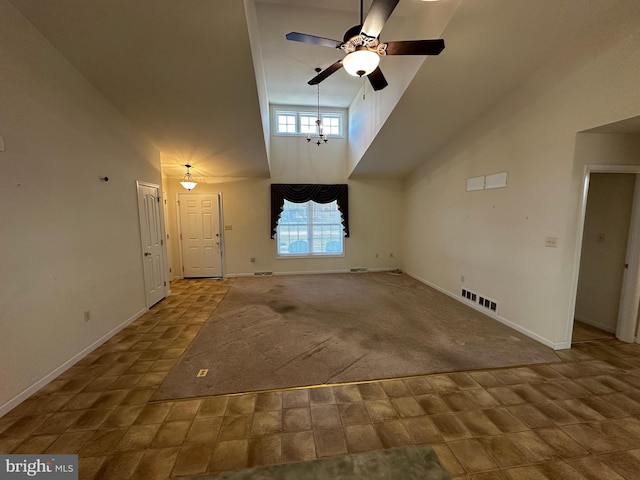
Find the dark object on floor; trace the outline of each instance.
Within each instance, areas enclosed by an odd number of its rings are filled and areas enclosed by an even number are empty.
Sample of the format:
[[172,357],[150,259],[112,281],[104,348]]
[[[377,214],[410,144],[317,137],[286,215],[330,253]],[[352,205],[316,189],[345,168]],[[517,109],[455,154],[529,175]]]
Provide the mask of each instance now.
[[350,480],[451,480],[450,476],[442,467],[437,456],[431,447],[424,445],[398,448],[343,456],[329,457],[302,462],[274,465],[208,475],[200,475],[184,478],[180,480],[317,480],[321,479]]

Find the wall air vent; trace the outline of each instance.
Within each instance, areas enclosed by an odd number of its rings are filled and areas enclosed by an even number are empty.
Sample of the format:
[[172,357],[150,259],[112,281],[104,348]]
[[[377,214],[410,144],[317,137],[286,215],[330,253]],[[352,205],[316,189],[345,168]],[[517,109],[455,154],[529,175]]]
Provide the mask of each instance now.
[[467,300],[478,304],[483,307],[493,312],[497,312],[497,302],[486,297],[482,295],[478,294],[463,287],[461,290],[461,296]]
[[462,297],[475,303],[477,300],[478,295],[474,292],[471,291],[465,288],[462,288],[461,293]]
[[269,271],[263,271],[259,272],[254,272],[254,276],[273,276],[273,272]]
[[497,304],[496,302],[485,297],[480,296],[478,299],[478,303],[482,306],[494,312],[498,311],[497,310]]
[[352,273],[358,273],[367,272],[367,268],[351,268],[350,271]]

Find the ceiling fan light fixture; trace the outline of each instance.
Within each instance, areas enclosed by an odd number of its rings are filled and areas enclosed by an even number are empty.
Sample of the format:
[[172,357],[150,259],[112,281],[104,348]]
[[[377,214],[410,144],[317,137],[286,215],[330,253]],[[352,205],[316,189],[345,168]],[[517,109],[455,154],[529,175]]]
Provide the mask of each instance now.
[[365,18],[363,14],[363,6],[364,0],[360,0],[360,23],[348,29],[345,33],[342,41],[296,32],[290,32],[284,37],[288,40],[342,50],[345,56],[331,65],[306,83],[315,86],[343,67],[350,76],[361,77],[366,76],[374,91],[378,91],[387,87],[388,83],[379,66],[380,56],[399,55],[439,55],[445,46],[443,39],[431,39],[396,41],[382,43],[379,38],[381,31],[400,0],[370,0],[369,10]]
[[180,183],[183,187],[189,191],[190,191],[197,186],[197,182],[194,182],[192,178],[190,171],[189,173],[189,168],[191,168],[191,165],[187,164],[185,166],[187,169],[182,181]]
[[373,51],[361,48],[349,53],[343,60],[342,64],[345,70],[351,75],[357,77],[367,76],[371,73],[378,67],[380,60],[379,54]]

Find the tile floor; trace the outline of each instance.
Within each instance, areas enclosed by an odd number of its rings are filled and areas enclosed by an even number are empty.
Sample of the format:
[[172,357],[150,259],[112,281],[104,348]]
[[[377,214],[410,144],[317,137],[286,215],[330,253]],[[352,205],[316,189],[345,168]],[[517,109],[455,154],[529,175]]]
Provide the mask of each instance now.
[[582,322],[575,320],[573,328],[572,342],[577,343],[587,341],[611,339],[615,338],[614,334],[592,326]]
[[220,280],[185,280],[172,283],[172,295],[29,399],[0,419],[0,453],[79,453],[81,479],[159,479],[374,450],[412,444],[431,444],[454,480],[637,479],[640,475],[640,346],[611,340],[581,343],[570,350],[559,352],[562,363],[433,375],[368,383],[150,403],[150,397],[232,284],[234,279]]

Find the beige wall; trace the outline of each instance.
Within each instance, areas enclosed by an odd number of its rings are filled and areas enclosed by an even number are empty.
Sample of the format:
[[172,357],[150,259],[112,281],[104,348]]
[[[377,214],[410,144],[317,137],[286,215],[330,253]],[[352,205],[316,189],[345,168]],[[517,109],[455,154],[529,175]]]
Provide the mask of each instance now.
[[[351,268],[390,269],[402,266],[400,247],[402,192],[402,183],[396,180],[347,180],[346,168],[346,139],[332,139],[326,144],[319,146],[307,143],[303,138],[274,136],[271,140],[271,163],[272,177],[268,179],[222,179],[218,182],[198,185],[193,193],[222,193],[224,224],[233,228],[224,231],[225,247],[225,271],[227,275],[251,275],[257,271],[271,271],[275,273],[301,273],[347,271]],[[277,259],[275,241],[270,238],[270,183],[349,183],[350,237],[345,239],[345,257],[293,259]],[[171,262],[173,277],[179,277],[180,267],[176,203],[177,193],[186,192],[175,179],[169,182],[169,205]],[[250,262],[250,257],[255,257],[256,263]]]
[[[496,318],[555,348],[567,348],[570,341],[570,323],[573,316],[578,224],[585,157],[576,155],[576,133],[587,129],[640,115],[637,74],[640,69],[640,29],[638,22],[621,20],[616,36],[604,35],[601,40],[595,31],[589,47],[574,46],[574,50],[560,58],[551,58],[549,64],[475,122],[407,179],[405,186],[404,257],[406,268],[411,274],[454,296],[459,294],[463,275],[465,287],[496,300],[499,306]],[[508,188],[465,192],[466,178],[508,170]],[[546,236],[559,239],[557,248],[545,247]]]
[[[363,86],[351,103],[349,110],[349,129],[348,162],[347,167],[349,174],[353,172],[409,85],[424,62],[429,61],[427,57],[415,56],[396,56],[390,64],[381,63],[381,67],[388,77],[389,85],[381,91],[373,91],[369,82],[363,82]],[[411,17],[395,17],[392,25],[385,25],[385,38],[403,38],[405,32],[410,31],[414,33],[416,38],[441,38],[443,32],[459,7],[461,0],[449,0],[439,4],[437,9],[430,10],[428,17],[418,15]],[[388,68],[393,65],[392,75]]]
[[635,174],[593,173],[590,175],[588,199],[584,227],[576,305],[575,318],[590,325],[615,333],[623,278],[630,218],[635,186]]
[[[136,190],[136,179],[160,184],[159,155],[148,143],[134,134],[123,118],[6,0],[0,0],[0,133],[6,142],[6,150],[0,153],[0,211],[2,266],[0,273],[0,311],[2,330],[0,337],[0,416],[25,395],[41,386],[110,333],[145,310]],[[84,322],[84,311],[90,311],[90,322]],[[109,182],[100,181],[103,176],[109,176]]]
[[584,132],[577,135],[575,149],[574,175],[578,176],[584,174],[584,165],[640,165],[640,133],[636,134],[604,134]]

